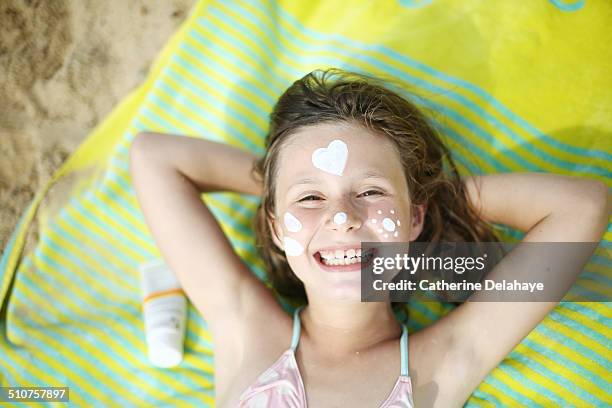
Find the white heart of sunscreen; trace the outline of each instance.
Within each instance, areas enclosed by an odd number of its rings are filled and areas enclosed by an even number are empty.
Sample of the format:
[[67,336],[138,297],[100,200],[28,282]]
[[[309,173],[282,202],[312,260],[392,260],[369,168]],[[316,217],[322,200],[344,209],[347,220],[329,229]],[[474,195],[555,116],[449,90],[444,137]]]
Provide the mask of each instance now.
[[329,143],[329,145],[325,148],[320,148],[315,150],[312,155],[312,160],[314,167],[329,173],[336,175],[341,176],[346,165],[348,154],[348,147],[344,141],[336,139]]

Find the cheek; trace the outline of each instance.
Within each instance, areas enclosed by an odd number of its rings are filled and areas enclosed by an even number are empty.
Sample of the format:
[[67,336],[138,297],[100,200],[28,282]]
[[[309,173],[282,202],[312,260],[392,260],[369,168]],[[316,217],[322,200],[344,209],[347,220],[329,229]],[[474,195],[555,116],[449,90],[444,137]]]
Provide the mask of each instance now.
[[407,216],[400,210],[399,206],[389,203],[383,203],[379,204],[374,204],[368,208],[368,213],[367,224],[369,229],[372,230],[381,241],[402,241],[407,235]]
[[285,239],[285,251],[288,256],[296,256],[303,255],[306,244],[311,236],[318,222],[318,217],[311,209],[310,211],[302,209],[294,208],[286,211],[283,215],[283,223],[282,227]]

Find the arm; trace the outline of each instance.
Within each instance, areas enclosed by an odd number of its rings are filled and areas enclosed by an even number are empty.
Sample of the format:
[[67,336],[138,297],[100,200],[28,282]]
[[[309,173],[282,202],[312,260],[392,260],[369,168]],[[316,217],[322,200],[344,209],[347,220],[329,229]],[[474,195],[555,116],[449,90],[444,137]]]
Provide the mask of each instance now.
[[[572,177],[537,173],[519,173],[472,177],[465,180],[469,198],[486,221],[502,223],[527,232],[522,242],[592,242],[591,250],[595,248],[605,230],[612,207],[607,187],[601,182]],[[467,302],[416,336],[422,335],[416,344],[435,359],[428,370],[426,361],[414,363],[421,367],[420,374],[423,380],[435,381],[441,391],[435,401],[436,406],[461,405],[485,377],[551,310],[558,302]],[[494,268],[488,277],[497,280],[520,280],[543,281],[544,285],[565,282],[559,300],[575,280],[592,254],[592,250],[561,253],[535,260],[523,249],[528,245],[519,245]]]
[[[225,342],[244,338],[239,332],[248,310],[256,310],[260,313],[274,314],[276,310],[282,312],[268,289],[257,280],[236,254],[213,216],[201,198],[201,193],[222,190],[253,194],[260,194],[261,186],[251,175],[251,168],[256,157],[250,153],[222,144],[195,138],[150,133],[136,135],[130,153],[130,170],[137,198],[150,231],[166,262],[176,275],[188,297],[210,325],[214,341],[221,333]],[[215,359],[220,366],[228,366],[235,362],[218,363],[224,359],[224,355],[216,354]],[[240,345],[232,346],[234,352],[233,358],[239,359]]]
[[199,192],[226,191],[256,195],[261,195],[261,184],[252,177],[251,169],[257,157],[250,153],[224,144],[197,138],[153,133],[141,133],[135,137],[131,152],[131,166],[132,175],[140,179],[140,174],[136,174],[143,159],[150,163],[156,163],[165,167],[171,167],[196,187]]

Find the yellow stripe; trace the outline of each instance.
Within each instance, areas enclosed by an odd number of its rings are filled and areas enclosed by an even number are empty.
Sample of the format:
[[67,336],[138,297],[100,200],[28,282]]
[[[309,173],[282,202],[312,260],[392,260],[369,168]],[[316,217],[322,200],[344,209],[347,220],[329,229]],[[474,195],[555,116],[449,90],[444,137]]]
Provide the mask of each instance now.
[[487,393],[494,397],[505,407],[519,407],[522,405],[510,396],[504,393],[496,388],[492,385],[486,382],[482,382],[478,387],[478,389],[485,393]]
[[[257,114],[231,98],[227,99],[227,95],[220,91],[210,86],[209,82],[201,80],[206,77],[209,81],[215,80],[215,75],[219,75],[218,71],[210,69],[209,65],[204,65],[198,66],[198,72],[202,77],[196,75],[192,72],[188,70],[178,63],[172,64],[172,70],[181,76],[189,80],[190,83],[203,93],[208,94],[215,98],[226,98],[226,103],[242,116],[246,117],[256,124],[260,129],[266,129],[268,125],[267,117]],[[204,102],[201,97],[187,88],[183,86],[181,93],[185,92],[193,96],[194,101],[200,101]],[[258,137],[253,137],[251,141],[263,147],[263,139]],[[249,134],[253,129],[245,129]],[[218,82],[223,81],[220,77]],[[241,89],[241,96],[243,96]]]
[[[223,126],[230,126],[242,135],[246,139],[255,145],[263,146],[262,142],[253,128],[249,125],[238,120],[236,116],[231,114],[226,110],[221,110],[218,103],[212,104],[190,90],[186,88],[180,88],[179,94],[189,96],[190,101],[200,109],[220,118],[225,117],[223,121]],[[203,119],[203,115],[199,112],[195,111],[190,107],[187,104],[183,105],[176,101],[173,101],[173,95],[169,94],[161,88],[157,94],[159,98],[170,104],[192,120],[199,124],[204,128],[215,126],[220,129],[219,125],[215,125],[210,121]],[[229,135],[227,131],[220,130],[222,135],[227,134],[227,138],[226,143],[244,150],[247,146],[244,141],[237,137]],[[167,83],[179,87],[181,86],[172,79],[170,77]],[[245,116],[253,116],[239,112],[238,115]],[[219,99],[223,96],[215,96]],[[266,129],[264,125],[261,129]],[[239,109],[243,111],[246,109]]]
[[[94,234],[101,239],[109,243],[116,242],[116,238],[110,235],[108,231],[103,229],[97,225],[87,216],[79,212],[72,206],[67,206],[66,211],[70,216],[90,234]],[[125,245],[121,245],[121,250],[126,256],[134,259],[140,262],[144,262],[146,258],[138,252],[134,251],[130,246]],[[85,207],[97,214],[97,212],[86,202],[80,203]]]
[[[2,351],[3,355],[10,355],[10,359],[17,364],[19,368],[19,372],[26,372],[32,377],[36,379],[35,382],[31,382],[24,377],[16,373],[18,367],[12,367],[7,364],[2,369],[12,371],[12,377],[17,378],[19,382],[10,384],[4,381],[3,377],[0,377],[2,386],[40,386],[41,383],[45,386],[70,386],[69,394],[70,404],[78,407],[87,406],[93,402],[85,399],[80,391],[70,384],[80,383],[81,378],[74,379],[69,369],[65,374],[62,370],[62,374],[71,381],[65,384],[60,384],[56,376],[51,374],[46,370],[42,370],[33,364],[30,360],[23,357],[21,352],[32,353],[26,350],[16,350],[7,346],[2,341]],[[97,398],[97,402],[101,402],[106,404],[110,404],[114,402],[107,395],[91,393],[91,390],[87,389],[89,384],[85,383],[84,386],[80,386]],[[40,403],[33,403],[30,405],[24,405],[25,403],[19,403],[18,407],[27,406],[40,406]],[[46,363],[47,356],[37,359]],[[66,403],[56,403],[60,406],[66,406]],[[99,390],[99,386],[92,389]],[[57,369],[56,372],[61,372]]]
[[[525,382],[520,381],[515,378],[515,373],[511,374],[499,367],[492,371],[491,375],[503,383],[517,393],[522,395],[531,400],[545,407],[551,406],[555,405],[553,401],[529,388]],[[516,360],[505,358],[501,364],[503,366],[507,366],[512,367],[522,374],[522,376],[530,378],[532,380],[537,377],[537,373],[528,366],[523,364]]]
[[[383,61],[387,64],[406,71],[444,89],[452,88],[452,90],[471,101],[509,127],[519,136],[521,141],[529,141],[530,146],[536,146],[554,157],[566,160],[567,162],[585,165],[593,164],[593,159],[577,154],[569,153],[559,149],[553,149],[544,141],[528,133],[500,112],[494,111],[490,103],[466,89],[451,85],[424,72],[405,66],[399,62],[394,61],[381,53],[369,52],[345,43],[335,43],[336,48],[351,50],[360,54],[369,54],[377,61]],[[523,147],[518,145],[510,137],[500,133],[493,125],[484,122],[480,125],[489,126],[489,132],[497,137],[502,137],[505,147],[520,151],[522,156],[526,154],[530,155],[533,163],[545,164],[538,155],[528,150],[522,151]],[[316,42],[311,40],[298,29],[292,29],[289,24],[281,23],[291,35],[280,38],[281,42],[286,39],[298,38],[311,45]],[[249,5],[245,5],[253,14],[257,14],[260,19],[267,21],[257,9]],[[477,117],[465,108],[461,108],[459,115]],[[423,90],[418,93],[427,97],[433,91]],[[405,42],[401,42],[399,53],[405,52]],[[567,145],[575,145],[572,139],[564,140]],[[435,93],[433,98],[444,97],[444,93]],[[377,71],[369,66],[368,71],[372,72]],[[598,159],[600,165],[604,164],[602,160]],[[293,52],[301,52],[298,48]],[[482,118],[476,122],[482,122]]]
[[603,345],[587,336],[581,332],[575,330],[549,317],[547,317],[541,324],[554,331],[564,335],[572,339],[586,348],[602,356],[609,355],[609,351]]
[[80,203],[83,207],[87,208],[91,213],[96,214],[111,228],[136,245],[141,247],[145,251],[153,253],[157,252],[157,247],[149,241],[144,239],[141,235],[134,233],[133,227],[136,227],[128,219],[127,223],[121,223],[114,217],[108,215],[113,211],[119,214],[124,214],[125,212],[119,209],[119,205],[114,203],[109,199],[100,196],[100,191],[94,193],[96,198],[103,202],[106,209],[112,210],[105,213],[99,211],[96,204],[91,201],[91,198],[83,199]]
[[606,333],[610,334],[610,328],[604,324],[603,324],[592,319],[586,315],[567,308],[561,307],[556,308],[556,312],[573,320],[578,324],[589,328],[596,332],[602,334],[602,336],[606,336]]
[[[86,236],[79,230],[71,226],[64,220],[58,217],[56,220],[57,225],[68,234],[76,240],[80,242],[87,242],[87,245],[102,257],[119,268],[126,271],[130,270],[133,266],[132,264],[128,264],[116,255],[118,251],[111,251],[96,243],[91,236]],[[136,259],[134,262],[138,262]],[[122,248],[121,252],[123,252]]]
[[[561,364],[535,351],[521,343],[514,349],[526,357],[531,361],[541,364],[552,372],[561,376],[567,379],[571,378],[571,382],[576,386],[581,388],[588,393],[595,393],[595,395],[600,395],[601,391],[594,383],[578,375]],[[567,388],[546,375],[537,372],[533,369],[533,374],[527,376],[533,381],[539,384],[545,388],[557,394],[568,401],[579,401],[587,405],[587,402],[582,400],[574,391]],[[519,368],[520,372],[525,373],[525,369]]]
[[[117,296],[111,291],[104,291],[104,285],[89,277],[85,274],[78,274],[78,268],[75,270],[68,266],[67,262],[56,253],[48,253],[46,245],[39,245],[40,251],[69,270],[73,274],[78,275],[90,287],[101,288],[102,293],[106,299],[118,299],[114,302],[109,302],[118,305],[113,311],[122,321],[114,327],[118,335],[135,348],[144,351],[145,345],[141,338],[136,338],[132,332],[126,329],[127,324],[142,328],[143,321],[128,314],[126,310],[127,303],[133,303]],[[65,307],[69,309],[74,317],[82,314],[82,308],[74,302],[72,296],[79,296],[83,301],[95,308],[99,307],[109,311],[109,303],[101,304],[102,300],[91,296],[88,291],[84,290],[72,281],[66,281],[65,277],[52,271],[36,257],[34,263],[40,270],[53,276],[58,283],[68,290],[73,288],[71,296],[62,296],[61,300]],[[125,352],[124,346],[118,344],[115,338],[111,336],[107,336],[104,332],[100,332],[98,338],[105,338],[109,341],[104,343],[117,355],[121,355],[123,360],[132,366],[138,366],[142,363],[132,355]],[[167,381],[166,376],[158,374],[158,370],[154,370],[149,374],[159,381]],[[98,355],[97,350],[93,349],[86,345],[81,345],[92,355]],[[142,385],[153,395],[159,395],[160,390],[149,389],[149,386]],[[184,392],[188,391],[189,387],[181,385],[177,390]],[[93,325],[89,330],[96,331],[101,329]],[[121,370],[116,364],[112,364],[113,369]],[[134,308],[138,309],[140,304]]]
[[[60,372],[68,378],[74,384],[78,384],[90,394],[99,400],[110,403],[110,396],[104,393],[104,387],[100,387],[99,384],[103,384],[107,387],[111,386],[117,391],[122,388],[122,383],[108,377],[97,370],[92,370],[90,364],[79,358],[68,358],[73,355],[71,350],[67,348],[63,342],[59,342],[49,336],[47,331],[35,329],[27,330],[23,328],[21,329],[27,332],[25,342],[22,346],[26,346],[29,338],[35,338],[40,342],[47,345],[60,356],[67,358],[76,366],[81,368],[84,372],[88,372],[91,376],[97,380],[97,384],[91,384],[72,372],[63,361],[55,359],[51,353],[47,354],[37,353],[37,358],[48,366],[55,372]],[[81,348],[98,359],[102,357],[97,351],[86,346],[87,342],[79,342],[70,331],[68,326],[57,325],[54,329],[58,334],[63,334],[68,338],[73,339],[76,346]],[[28,308],[34,305],[40,308],[49,308],[46,304],[38,302],[38,297],[33,293],[30,293],[28,297],[28,305],[20,305],[24,308]],[[46,323],[39,319],[39,314],[33,313],[29,316],[31,320],[38,323]],[[137,401],[130,398],[131,390],[125,387],[125,397],[135,405]],[[56,380],[47,378],[48,384],[56,384]],[[15,304],[21,304],[21,299],[14,299]],[[123,374],[127,379],[129,373],[118,372],[118,374]],[[26,366],[31,368],[31,364]],[[37,376],[38,379],[43,376]],[[11,354],[13,357],[16,353]]]
[[576,351],[565,344],[557,341],[553,338],[548,337],[537,331],[533,331],[529,334],[529,338],[544,347],[548,348],[553,353],[558,354],[564,358],[582,367],[586,370],[593,373],[593,375],[601,378],[605,378],[609,375],[608,371],[604,369],[602,365],[583,356]]

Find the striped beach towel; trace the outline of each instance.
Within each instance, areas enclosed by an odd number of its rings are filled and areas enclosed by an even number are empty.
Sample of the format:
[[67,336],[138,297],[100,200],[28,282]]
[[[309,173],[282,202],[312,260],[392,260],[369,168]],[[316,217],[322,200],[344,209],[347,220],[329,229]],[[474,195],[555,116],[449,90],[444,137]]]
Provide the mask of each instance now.
[[[462,172],[481,173],[540,171],[578,175],[612,183],[612,55],[610,23],[612,4],[604,1],[535,0],[530,2],[413,0],[348,2],[336,0],[314,1],[200,1],[160,54],[147,80],[101,123],[37,195],[22,216],[0,262],[0,330],[0,386],[68,386],[73,406],[215,406],[211,338],[206,322],[190,305],[183,363],[172,369],[155,368],[147,362],[137,266],[160,258],[135,198],[128,168],[128,150],[135,134],[144,130],[183,134],[215,140],[261,154],[270,111],[279,95],[294,81],[316,68],[338,67],[400,81],[407,96],[427,111],[454,153]],[[612,281],[612,231],[609,226],[602,243],[571,291],[588,293],[601,302],[581,303],[564,301],[483,381],[467,402],[467,407],[512,406],[612,406],[611,304],[603,301]],[[250,223],[259,198],[226,192],[202,195],[238,253],[258,277],[265,280],[265,272],[255,250]],[[451,309],[451,305],[415,302],[408,305],[410,332],[427,326]],[[520,239],[520,232],[500,229],[507,241]]]

